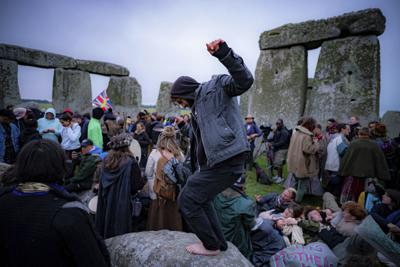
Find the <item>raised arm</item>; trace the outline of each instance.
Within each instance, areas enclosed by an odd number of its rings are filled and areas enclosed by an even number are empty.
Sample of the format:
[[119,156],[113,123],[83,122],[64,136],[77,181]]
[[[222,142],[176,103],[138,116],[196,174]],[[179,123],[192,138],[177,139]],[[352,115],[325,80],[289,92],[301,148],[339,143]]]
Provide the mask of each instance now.
[[227,75],[222,76],[222,84],[226,93],[232,97],[240,95],[247,91],[252,85],[254,80],[253,76],[249,70],[244,63],[242,58],[234,53],[232,49],[227,46],[226,42],[221,39],[217,39],[208,44],[206,44],[208,52],[212,55],[218,58],[223,65],[227,68],[231,76]]

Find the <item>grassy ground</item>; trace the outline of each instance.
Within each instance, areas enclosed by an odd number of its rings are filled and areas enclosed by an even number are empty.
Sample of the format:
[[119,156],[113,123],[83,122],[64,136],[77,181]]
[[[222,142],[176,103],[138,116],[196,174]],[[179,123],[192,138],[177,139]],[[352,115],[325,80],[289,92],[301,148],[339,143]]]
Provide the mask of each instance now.
[[[264,195],[271,192],[282,192],[284,188],[282,185],[275,184],[269,185],[264,185],[257,182],[254,167],[252,171],[247,171],[246,187],[246,191],[247,195],[253,199],[255,195],[259,194],[260,195]],[[303,205],[309,205],[321,207],[322,205],[322,198],[320,197],[306,195],[301,203]],[[256,162],[261,166],[267,174],[267,164],[266,157],[263,155],[256,159]],[[283,171],[283,175],[286,179],[287,175],[287,167],[285,164]]]

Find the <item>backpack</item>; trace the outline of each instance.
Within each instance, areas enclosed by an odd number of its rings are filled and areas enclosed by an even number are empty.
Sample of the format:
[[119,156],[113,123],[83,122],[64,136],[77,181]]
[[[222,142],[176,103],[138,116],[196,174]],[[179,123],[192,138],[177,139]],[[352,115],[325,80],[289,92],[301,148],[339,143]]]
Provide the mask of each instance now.
[[157,163],[155,177],[153,190],[157,195],[159,197],[166,200],[170,200],[175,201],[177,197],[177,185],[171,181],[166,177],[166,175],[163,170],[168,161],[168,159],[163,156],[161,156]]

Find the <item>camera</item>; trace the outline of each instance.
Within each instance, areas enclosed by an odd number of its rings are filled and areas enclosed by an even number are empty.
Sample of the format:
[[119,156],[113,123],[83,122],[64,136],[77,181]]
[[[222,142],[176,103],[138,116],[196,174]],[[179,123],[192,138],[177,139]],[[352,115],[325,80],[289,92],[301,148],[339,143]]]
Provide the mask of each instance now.
[[267,124],[268,125],[260,125],[260,127],[259,127],[263,135],[262,136],[263,142],[267,142],[268,138],[269,135],[272,130],[272,129],[271,125]]

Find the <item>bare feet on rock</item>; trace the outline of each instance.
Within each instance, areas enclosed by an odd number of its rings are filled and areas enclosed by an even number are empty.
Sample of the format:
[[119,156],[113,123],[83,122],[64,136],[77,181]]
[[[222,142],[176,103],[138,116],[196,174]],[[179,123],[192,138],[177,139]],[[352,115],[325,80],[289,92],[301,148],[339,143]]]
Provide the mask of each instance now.
[[219,254],[220,252],[220,250],[209,250],[204,247],[202,243],[197,243],[186,246],[186,249],[189,253],[197,255],[211,256],[215,256]]

